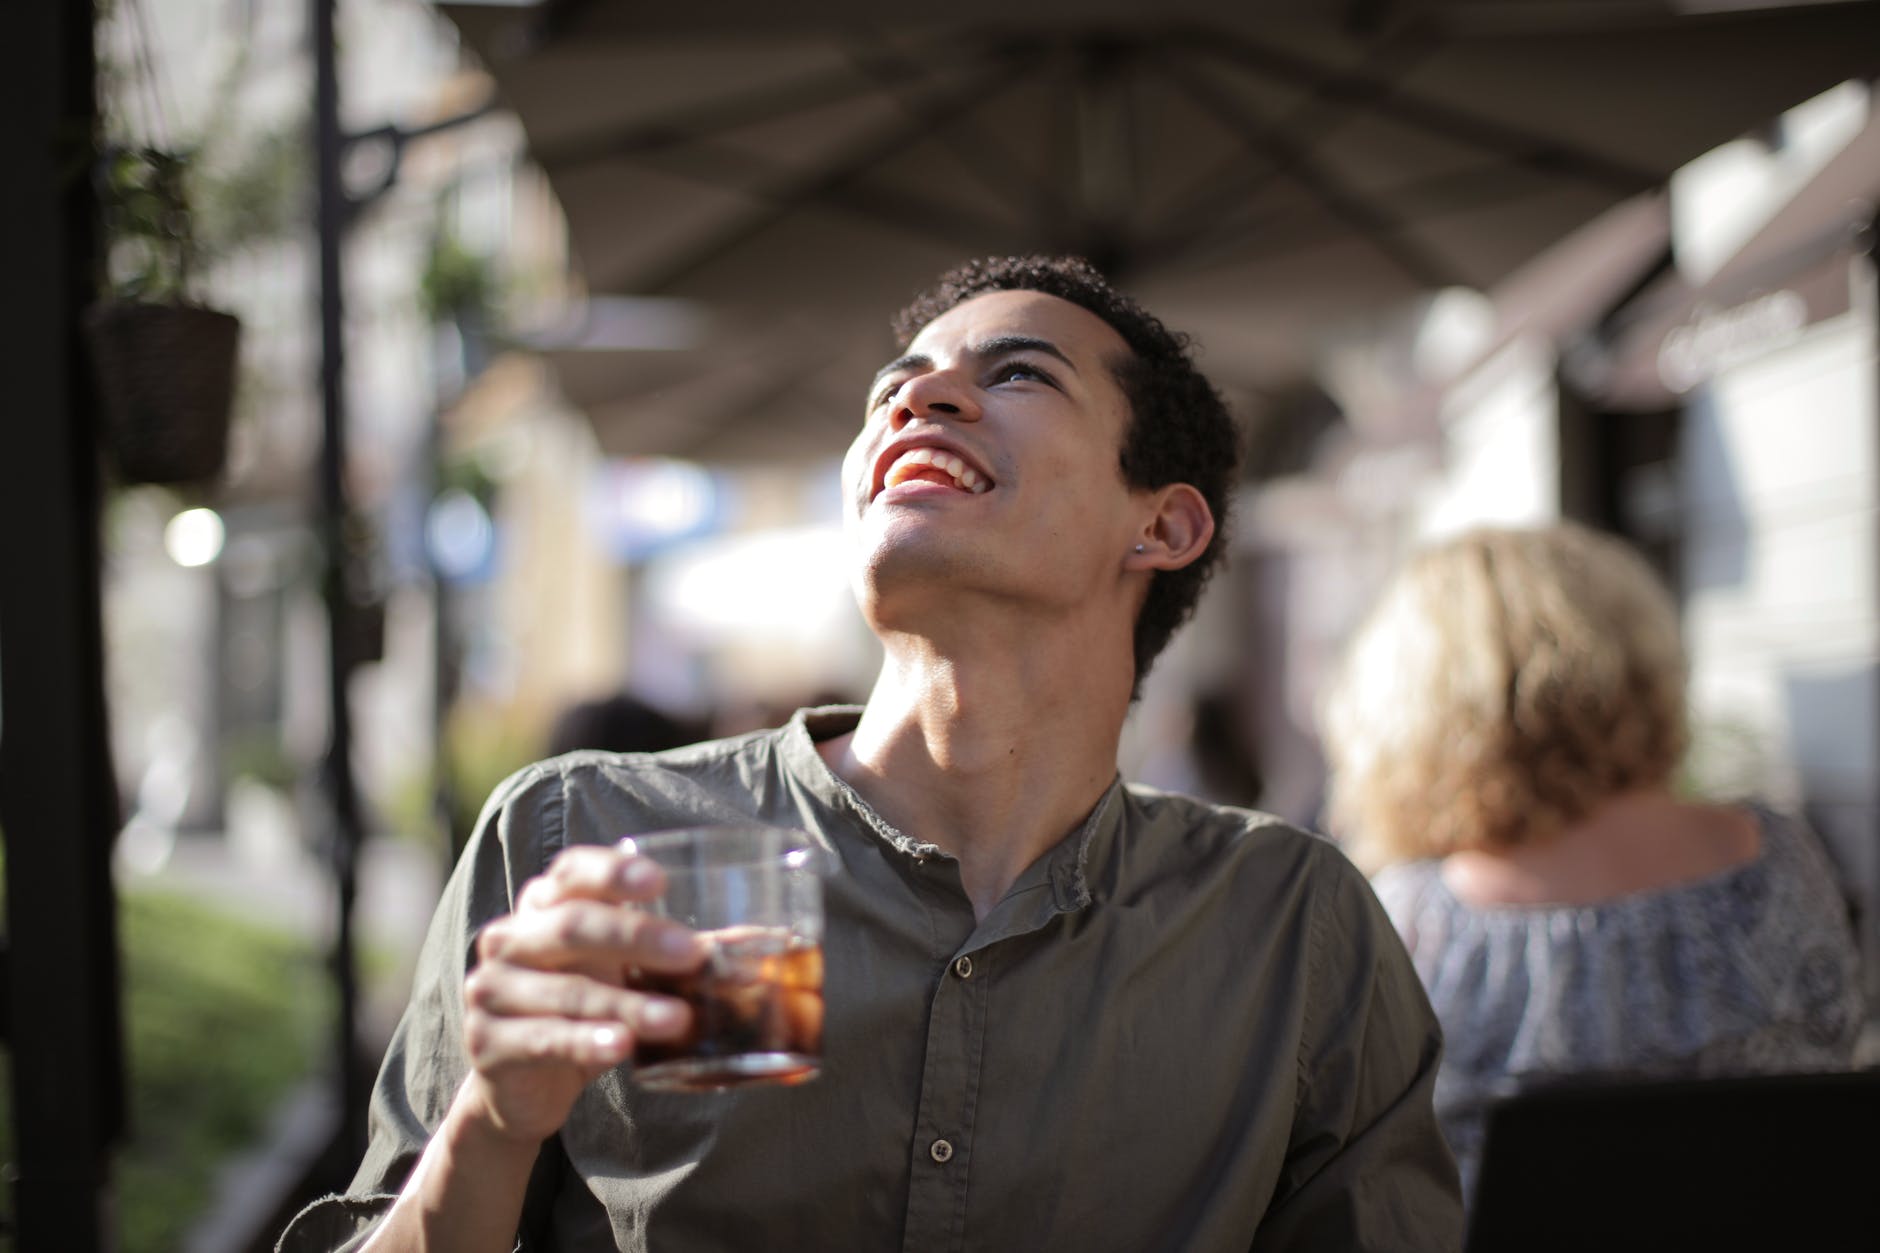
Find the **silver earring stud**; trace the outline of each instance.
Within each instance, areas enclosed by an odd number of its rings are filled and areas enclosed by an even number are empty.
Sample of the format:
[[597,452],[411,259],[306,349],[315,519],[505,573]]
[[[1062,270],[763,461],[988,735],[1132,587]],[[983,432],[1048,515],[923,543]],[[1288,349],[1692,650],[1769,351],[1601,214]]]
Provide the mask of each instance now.
[[1146,547],[1145,544],[1139,543],[1134,546],[1134,551],[1137,553],[1142,553],[1146,551]]

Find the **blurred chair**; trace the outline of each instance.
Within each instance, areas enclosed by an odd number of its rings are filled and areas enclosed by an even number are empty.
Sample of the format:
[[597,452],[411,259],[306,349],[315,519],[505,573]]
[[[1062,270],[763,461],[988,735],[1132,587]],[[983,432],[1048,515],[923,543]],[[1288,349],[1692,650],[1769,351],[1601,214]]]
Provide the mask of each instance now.
[[1688,1080],[1582,1082],[1523,1092],[1497,1103],[1490,1112],[1466,1247],[1469,1253],[1516,1253],[1717,1250],[1823,1253],[1880,1248],[1880,1070]]

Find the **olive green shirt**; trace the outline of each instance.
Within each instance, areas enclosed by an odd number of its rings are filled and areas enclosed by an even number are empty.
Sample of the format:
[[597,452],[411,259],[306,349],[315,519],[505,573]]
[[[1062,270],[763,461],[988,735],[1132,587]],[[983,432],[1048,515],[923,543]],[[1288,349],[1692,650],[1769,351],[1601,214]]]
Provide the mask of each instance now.
[[1431,1111],[1440,1032],[1403,949],[1365,881],[1332,844],[1267,817],[1114,782],[1082,826],[1034,863],[979,922],[950,855],[898,833],[828,769],[812,743],[852,729],[858,710],[802,712],[785,728],[651,756],[581,753],[528,767],[494,794],[435,914],[413,991],[372,1096],[370,1145],[349,1193],[309,1206],[281,1239],[283,1253],[353,1248],[401,1185],[465,1075],[461,990],[479,925],[511,909],[522,885],[564,847],[681,825],[756,820],[808,830],[837,854],[843,871],[827,886],[825,1073],[811,1084],[700,1095],[643,1092],[619,1069],[592,1083],[538,1161],[519,1243],[569,1253],[748,1250],[1064,1251],[1455,1250],[1462,1241],[1456,1170]]

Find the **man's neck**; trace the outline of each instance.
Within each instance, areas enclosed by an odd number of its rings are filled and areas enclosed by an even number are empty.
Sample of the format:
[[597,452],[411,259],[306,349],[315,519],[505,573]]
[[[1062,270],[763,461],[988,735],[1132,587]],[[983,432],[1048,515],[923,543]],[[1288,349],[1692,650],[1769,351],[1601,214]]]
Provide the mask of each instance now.
[[1108,650],[1067,649],[1059,656],[1040,656],[1038,649],[973,649],[973,662],[939,652],[930,640],[891,639],[885,665],[855,731],[819,745],[827,763],[887,820],[910,838],[934,844],[959,860],[962,883],[982,919],[1029,864],[1078,827],[1114,778],[1119,737],[1129,702],[1131,675]]

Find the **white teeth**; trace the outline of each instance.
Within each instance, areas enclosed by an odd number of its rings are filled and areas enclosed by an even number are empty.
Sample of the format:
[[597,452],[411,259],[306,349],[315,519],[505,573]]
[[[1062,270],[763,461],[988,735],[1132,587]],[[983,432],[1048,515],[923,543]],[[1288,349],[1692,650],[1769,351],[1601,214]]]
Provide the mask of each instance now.
[[990,489],[990,482],[973,469],[961,458],[928,446],[922,446],[908,450],[896,459],[895,465],[930,465],[951,476],[962,489],[972,494],[981,494]]

